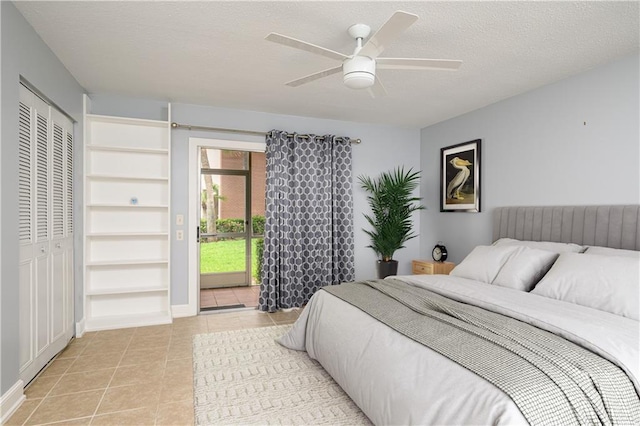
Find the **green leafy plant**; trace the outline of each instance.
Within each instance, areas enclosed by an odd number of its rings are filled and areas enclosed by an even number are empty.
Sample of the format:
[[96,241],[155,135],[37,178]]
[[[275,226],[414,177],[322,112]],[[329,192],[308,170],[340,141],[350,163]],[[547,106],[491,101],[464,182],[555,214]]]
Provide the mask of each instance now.
[[413,197],[412,193],[418,186],[420,178],[420,172],[415,172],[411,169],[405,171],[403,167],[398,167],[392,171],[382,173],[379,177],[374,179],[363,175],[358,178],[362,187],[368,194],[367,198],[372,214],[364,216],[373,229],[364,231],[371,239],[371,245],[369,245],[383,261],[391,261],[396,250],[406,247],[403,244],[410,239],[414,238],[418,235],[413,233],[411,216],[414,211],[425,209],[423,205],[419,204],[421,197]]
[[256,267],[254,275],[257,283],[262,283],[263,271],[264,245],[264,238],[258,238],[254,240],[256,247],[255,251],[256,261]]

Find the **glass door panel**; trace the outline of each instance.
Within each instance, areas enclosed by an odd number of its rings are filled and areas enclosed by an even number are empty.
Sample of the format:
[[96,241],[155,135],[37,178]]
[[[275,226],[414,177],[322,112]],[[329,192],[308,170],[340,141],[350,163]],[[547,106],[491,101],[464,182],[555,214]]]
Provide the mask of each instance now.
[[[246,286],[251,284],[251,231],[249,211],[250,193],[248,162],[248,156],[246,152],[209,149],[202,149],[201,155],[207,158],[202,160],[201,179],[200,238],[200,289],[223,287]],[[233,169],[211,168],[212,166],[223,167],[236,167]],[[205,163],[209,168],[205,168]]]

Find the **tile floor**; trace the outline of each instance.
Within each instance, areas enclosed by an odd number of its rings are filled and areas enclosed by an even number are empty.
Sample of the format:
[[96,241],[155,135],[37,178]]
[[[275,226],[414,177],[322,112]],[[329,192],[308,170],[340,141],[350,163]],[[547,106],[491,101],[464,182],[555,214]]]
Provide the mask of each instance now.
[[200,303],[201,309],[211,307],[219,307],[233,305],[243,304],[247,307],[257,307],[260,289],[259,285],[251,286],[228,288],[208,289],[202,289],[200,292]]
[[194,421],[193,409],[192,338],[195,334],[292,323],[298,318],[299,310],[269,314],[250,310],[174,319],[174,324],[84,333],[84,337],[74,340],[25,390],[26,400],[8,421],[6,425],[37,425],[41,424],[72,425],[173,425],[192,425]]

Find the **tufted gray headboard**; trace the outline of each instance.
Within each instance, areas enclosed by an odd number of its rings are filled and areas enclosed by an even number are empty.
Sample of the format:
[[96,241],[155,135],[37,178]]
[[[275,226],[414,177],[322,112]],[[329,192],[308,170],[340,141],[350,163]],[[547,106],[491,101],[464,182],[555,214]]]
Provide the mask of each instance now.
[[602,206],[555,206],[533,207],[500,207],[495,209],[493,213],[493,241],[505,237],[522,240],[562,242],[634,250],[640,250],[640,205],[604,205]]

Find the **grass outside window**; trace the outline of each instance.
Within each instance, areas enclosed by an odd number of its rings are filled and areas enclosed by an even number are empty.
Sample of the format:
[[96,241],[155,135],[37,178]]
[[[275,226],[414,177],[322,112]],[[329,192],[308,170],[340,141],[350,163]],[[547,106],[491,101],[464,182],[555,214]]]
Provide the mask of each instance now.
[[[211,273],[226,272],[245,271],[245,260],[246,252],[244,239],[232,239],[229,240],[201,243],[200,248],[200,267],[201,273]],[[251,273],[255,280],[258,274],[257,247],[257,241],[260,238],[253,238],[251,242],[252,246],[251,267]]]

